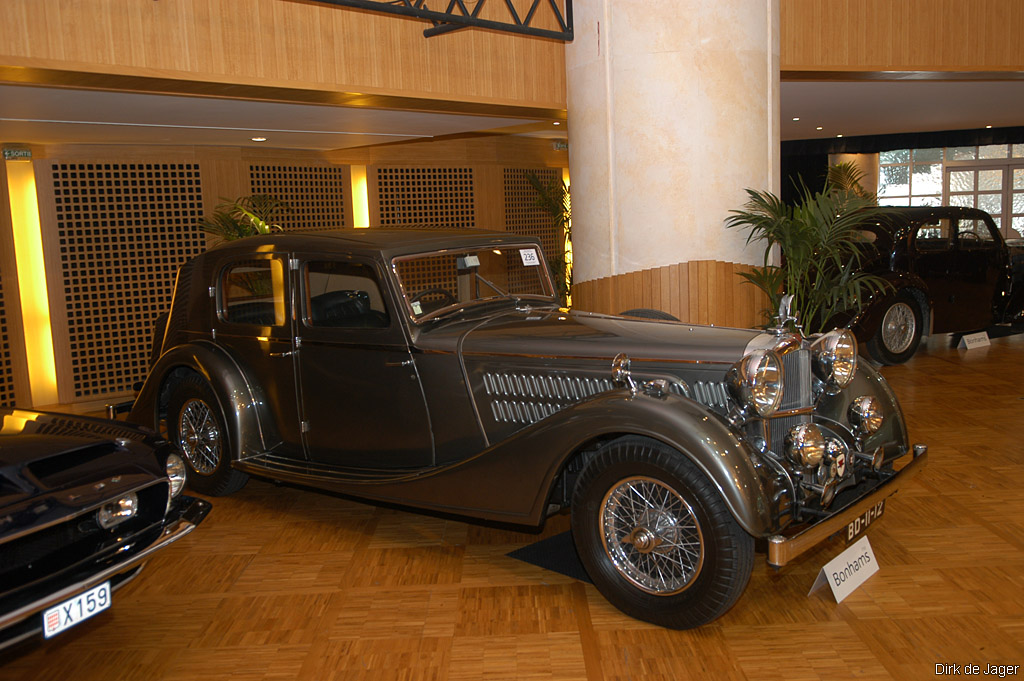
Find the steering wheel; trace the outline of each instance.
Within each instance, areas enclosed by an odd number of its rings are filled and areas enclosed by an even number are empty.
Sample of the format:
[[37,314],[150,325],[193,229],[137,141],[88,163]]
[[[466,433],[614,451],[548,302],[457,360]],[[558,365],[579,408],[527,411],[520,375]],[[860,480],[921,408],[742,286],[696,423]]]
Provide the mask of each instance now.
[[423,298],[429,295],[434,294],[440,295],[444,299],[444,303],[454,305],[458,302],[455,296],[447,290],[439,287],[430,288],[420,291],[410,298],[410,303],[414,303],[418,302]]
[[976,241],[980,241],[980,235],[973,231],[960,231],[959,234],[960,239],[964,239]]

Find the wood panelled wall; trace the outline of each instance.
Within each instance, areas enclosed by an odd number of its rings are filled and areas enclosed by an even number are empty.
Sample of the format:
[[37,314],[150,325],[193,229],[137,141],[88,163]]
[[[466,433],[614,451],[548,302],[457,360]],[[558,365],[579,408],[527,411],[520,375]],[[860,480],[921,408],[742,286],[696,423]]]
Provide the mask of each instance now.
[[[365,93],[561,109],[566,106],[563,43],[480,30],[468,30],[428,39],[421,32],[431,24],[397,16],[351,10],[325,4],[279,0],[103,0],[99,2],[67,2],[63,0],[5,0],[0,3],[0,65],[229,84]],[[230,97],[230,87],[219,93]]]
[[780,54],[783,77],[789,71],[1020,71],[1024,68],[1024,2],[1017,0],[781,0]]
[[656,309],[668,312],[684,322],[722,326],[749,327],[763,324],[765,320],[763,312],[768,306],[767,297],[752,285],[745,282],[738,274],[742,271],[750,271],[750,266],[718,261],[691,261],[691,262],[650,269],[576,284],[573,288],[573,308],[615,314],[638,308]]

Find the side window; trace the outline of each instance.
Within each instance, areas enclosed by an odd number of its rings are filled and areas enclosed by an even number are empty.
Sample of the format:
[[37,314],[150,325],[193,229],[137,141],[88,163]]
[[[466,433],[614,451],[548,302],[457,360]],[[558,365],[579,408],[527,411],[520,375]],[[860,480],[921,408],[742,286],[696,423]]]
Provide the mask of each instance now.
[[988,226],[983,220],[971,219],[961,219],[958,223],[958,234],[961,248],[968,249],[987,249],[994,248],[995,244],[994,237]]
[[225,321],[231,323],[261,326],[283,326],[286,322],[285,297],[285,268],[282,260],[274,258],[245,260],[231,265],[224,270],[220,284],[221,318]]
[[949,250],[952,244],[951,237],[950,220],[946,218],[926,222],[918,226],[914,239],[917,251],[938,251]]
[[389,326],[389,316],[372,266],[360,263],[332,261],[311,261],[304,265],[304,297],[305,321],[309,326],[339,328],[385,328]]

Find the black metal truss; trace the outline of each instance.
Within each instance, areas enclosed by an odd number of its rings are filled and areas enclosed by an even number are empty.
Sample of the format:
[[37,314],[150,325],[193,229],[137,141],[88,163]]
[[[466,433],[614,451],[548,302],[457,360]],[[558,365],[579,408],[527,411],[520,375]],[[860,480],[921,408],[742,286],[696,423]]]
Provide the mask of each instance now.
[[[424,30],[424,36],[429,37],[470,27],[484,28],[499,31],[558,40],[568,42],[573,40],[572,0],[560,0],[564,5],[564,12],[559,6],[559,0],[533,0],[525,16],[521,17],[513,4],[513,0],[502,0],[508,16],[506,21],[479,18],[480,12],[487,0],[433,0],[442,3],[448,3],[444,11],[427,9],[427,0],[314,0],[322,3],[429,20],[434,26]],[[542,29],[530,24],[537,18],[537,10],[543,6],[548,6],[561,30]],[[473,4],[473,9],[469,10],[466,4]]]

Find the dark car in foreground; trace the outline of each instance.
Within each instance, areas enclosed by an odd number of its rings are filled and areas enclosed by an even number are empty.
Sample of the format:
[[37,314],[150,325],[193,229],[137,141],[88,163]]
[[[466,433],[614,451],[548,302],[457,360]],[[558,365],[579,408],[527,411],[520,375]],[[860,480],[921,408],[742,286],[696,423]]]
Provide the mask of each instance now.
[[1024,275],[1020,264],[1024,246],[1007,244],[989,213],[973,208],[944,206],[940,207],[886,207],[880,219],[865,230],[864,235],[875,245],[861,269],[882,277],[889,285],[884,291],[871,297],[849,324],[873,358],[884,364],[903,363],[917,351],[922,335],[982,331],[994,324],[1018,322],[1024,309]]
[[538,242],[499,232],[364,229],[251,237],[212,248],[180,269],[168,319],[155,335],[154,363],[128,419],[166,430],[185,455],[191,485],[203,493],[224,494],[238,490],[254,475],[428,511],[540,527],[549,515],[569,510],[579,556],[599,591],[614,605],[634,617],[677,629],[698,626],[724,614],[746,588],[756,549],[766,551],[769,564],[782,566],[838,531],[851,538],[884,510],[885,500],[925,465],[927,447],[910,444],[900,407],[884,379],[870,365],[858,364],[856,340],[845,330],[808,338],[784,330],[790,319],[783,309],[779,325],[768,332],[593,314],[560,307]]
[[132,579],[155,552],[191,532],[206,517],[210,503],[181,494],[187,469],[174,448],[151,433],[125,423],[60,414],[0,408],[0,650],[42,633],[47,639],[111,607],[115,591]]

